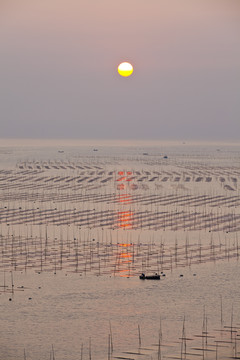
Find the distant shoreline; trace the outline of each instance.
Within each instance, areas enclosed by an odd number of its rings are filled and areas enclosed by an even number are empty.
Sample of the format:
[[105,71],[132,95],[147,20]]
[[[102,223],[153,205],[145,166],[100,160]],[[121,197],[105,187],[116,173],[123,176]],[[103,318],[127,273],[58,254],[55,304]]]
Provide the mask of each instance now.
[[41,146],[55,147],[62,146],[60,147],[77,146],[94,146],[92,147],[101,146],[106,146],[127,147],[131,146],[132,147],[136,146],[147,147],[176,146],[239,146],[239,142],[235,140],[212,140],[205,141],[197,140],[161,140],[131,139],[126,140],[126,139],[73,139],[35,139],[25,138],[27,139],[19,138],[5,138],[0,140],[0,147],[43,147]]

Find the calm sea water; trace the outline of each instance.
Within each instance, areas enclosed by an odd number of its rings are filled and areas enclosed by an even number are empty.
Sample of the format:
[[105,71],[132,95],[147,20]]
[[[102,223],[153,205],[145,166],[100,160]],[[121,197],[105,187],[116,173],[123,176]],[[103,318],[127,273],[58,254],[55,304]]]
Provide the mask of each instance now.
[[153,344],[157,344],[160,320],[163,334],[163,341],[170,345],[162,350],[165,355],[173,353],[180,354],[180,344],[174,343],[181,338],[184,315],[186,319],[186,333],[190,338],[197,334],[201,335],[203,319],[204,307],[207,315],[209,332],[222,328],[221,319],[221,295],[223,300],[223,325],[231,325],[232,305],[234,310],[234,324],[239,324],[240,289],[238,285],[240,273],[239,263],[235,262],[230,263],[196,267],[178,270],[167,274],[164,280],[149,282],[140,280],[136,277],[130,278],[124,278],[104,276],[96,277],[87,276],[82,278],[76,274],[38,274],[30,272],[26,274],[14,274],[15,286],[24,286],[24,291],[15,291],[13,301],[9,301],[10,294],[2,293],[0,298],[1,320],[2,335],[0,340],[1,348],[1,359],[21,359],[25,348],[29,359],[47,359],[53,343],[57,359],[79,359],[82,343],[84,348],[84,358],[89,358],[89,342],[91,338],[92,359],[106,359],[108,352],[108,337],[111,323],[114,351],[118,353],[128,351],[137,351],[139,343],[138,332],[138,325],[141,330],[142,346],[150,349],[148,357],[156,355],[157,349]]
[[[24,359],[24,348],[27,359],[53,359],[54,354],[56,360],[95,359],[101,360],[109,358],[109,334],[112,333],[113,352],[112,356],[135,359],[157,359],[160,322],[162,333],[162,358],[180,357],[181,350],[183,323],[185,327],[185,335],[191,339],[187,341],[187,349],[202,347],[202,338],[194,335],[202,335],[203,325],[207,318],[207,331],[215,337],[211,344],[216,345],[215,340],[229,340],[229,333],[219,331],[226,326],[239,326],[240,289],[238,285],[240,274],[240,268],[237,258],[177,268],[165,271],[166,275],[159,281],[141,281],[138,276],[122,277],[102,273],[98,276],[90,273],[82,274],[71,272],[63,268],[60,272],[46,271],[38,273],[35,269],[24,271],[4,271],[4,254],[1,255],[2,270],[0,274],[0,319],[1,323],[0,360]],[[226,144],[204,144],[163,143],[155,144],[132,143],[106,144],[92,141],[87,143],[69,143],[65,141],[50,143],[14,142],[2,141],[0,149],[0,166],[2,171],[20,171],[17,165],[40,162],[79,163],[101,165],[107,171],[131,170],[152,171],[160,170],[175,171],[177,167],[187,172],[193,166],[197,173],[198,164],[202,172],[228,170],[230,180],[231,164],[235,172],[234,176],[239,180],[238,172],[240,148],[236,145]],[[142,241],[148,243],[154,238],[154,242],[178,239],[178,243],[184,245],[188,236],[201,237],[203,242],[207,230],[191,233],[164,231],[140,230],[125,229],[116,241],[116,235],[112,234],[113,241],[125,243]],[[1,224],[1,233],[5,236],[10,232],[25,234],[32,232],[31,223],[16,226],[12,225],[8,226],[2,217]],[[198,188],[195,181],[187,191],[179,187],[176,191],[197,195],[216,192],[217,179],[209,191],[206,184]],[[136,193],[149,196],[158,193],[159,195],[173,192],[171,184],[158,188],[150,184],[147,190],[138,188]],[[91,194],[116,192],[115,185],[107,185],[102,189],[91,190]],[[20,208],[17,200],[1,200],[1,210],[5,207]],[[225,359],[225,351],[229,356],[233,350],[229,344],[227,349],[218,347],[218,359]],[[205,359],[216,359],[215,352],[205,353]],[[214,240],[226,236],[222,231],[214,234]],[[133,354],[139,352],[139,328],[141,341],[142,355]],[[228,192],[218,185],[221,193],[232,197]],[[169,163],[162,163],[165,154],[170,159]],[[32,206],[31,200],[27,205],[21,199],[21,206]],[[233,196],[239,196],[239,190],[237,186]],[[71,233],[75,225],[69,225],[69,232]],[[109,208],[109,204],[97,205]],[[72,204],[63,204],[61,209]],[[1,195],[5,195],[5,190],[1,189]],[[56,235],[60,229],[56,224]],[[237,231],[231,235],[236,239]],[[142,210],[144,205],[136,205]],[[88,231],[88,226],[81,230]]]

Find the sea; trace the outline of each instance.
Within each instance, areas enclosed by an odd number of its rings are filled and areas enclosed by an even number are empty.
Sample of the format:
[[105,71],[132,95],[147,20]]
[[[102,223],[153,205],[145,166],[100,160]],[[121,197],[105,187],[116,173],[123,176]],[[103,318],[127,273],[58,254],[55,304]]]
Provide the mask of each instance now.
[[[239,285],[240,271],[239,263],[240,247],[240,144],[230,142],[116,141],[48,139],[1,139],[0,144],[0,319],[1,325],[0,348],[0,360],[47,360],[162,359],[214,359],[240,358],[240,289]],[[149,275],[160,274],[160,280],[142,280],[138,277],[143,273]]]

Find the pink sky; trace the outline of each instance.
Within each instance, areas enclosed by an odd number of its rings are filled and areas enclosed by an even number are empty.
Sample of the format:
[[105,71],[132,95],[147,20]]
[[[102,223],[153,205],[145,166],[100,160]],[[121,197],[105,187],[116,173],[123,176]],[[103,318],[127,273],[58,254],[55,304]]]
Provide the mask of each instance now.
[[[20,2],[16,0],[7,0],[0,3],[0,50],[1,54],[0,85],[1,137],[41,137],[45,138],[60,137],[86,138],[185,139],[239,139],[240,135],[240,3],[236,0],[164,0],[124,0],[120,1],[102,0],[46,0],[40,1],[24,0]],[[134,66],[134,75],[127,79],[120,78],[117,73],[117,65],[124,60],[130,60]]]

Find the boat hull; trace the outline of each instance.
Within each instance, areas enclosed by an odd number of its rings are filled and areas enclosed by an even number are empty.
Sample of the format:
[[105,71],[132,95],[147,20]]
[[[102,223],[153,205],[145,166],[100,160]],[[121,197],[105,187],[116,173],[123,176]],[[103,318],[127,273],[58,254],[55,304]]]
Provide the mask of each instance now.
[[154,275],[146,276],[143,274],[138,277],[142,280],[160,280],[160,275]]

